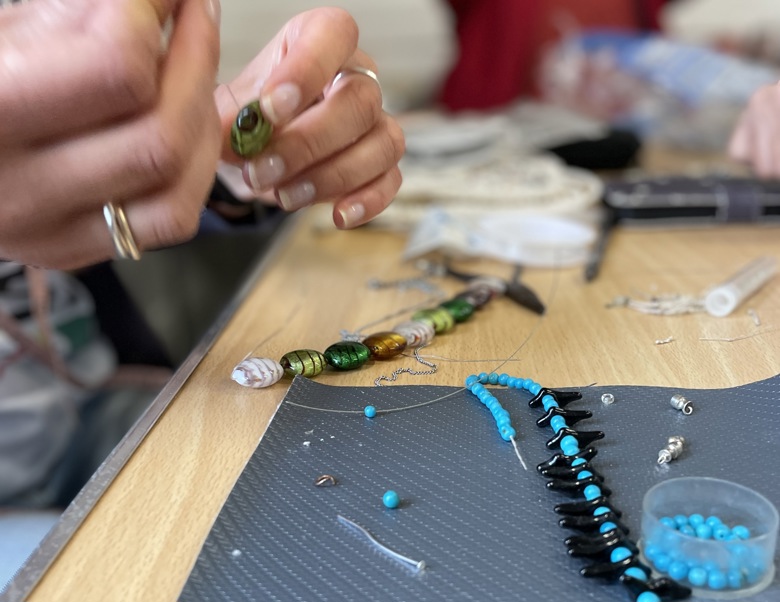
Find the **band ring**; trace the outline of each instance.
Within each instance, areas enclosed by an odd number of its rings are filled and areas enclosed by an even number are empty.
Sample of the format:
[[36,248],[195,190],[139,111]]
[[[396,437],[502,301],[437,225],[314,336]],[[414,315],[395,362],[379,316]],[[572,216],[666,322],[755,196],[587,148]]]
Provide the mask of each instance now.
[[122,259],[130,258],[134,260],[139,260],[141,255],[136,242],[129,225],[127,217],[121,205],[114,204],[113,202],[107,202],[103,208],[103,214],[111,236],[117,256]]
[[351,67],[345,67],[338,72],[331,83],[331,88],[343,77],[350,74],[357,74],[366,76],[373,80],[379,87],[381,93],[382,88],[377,75],[373,70],[358,66]]

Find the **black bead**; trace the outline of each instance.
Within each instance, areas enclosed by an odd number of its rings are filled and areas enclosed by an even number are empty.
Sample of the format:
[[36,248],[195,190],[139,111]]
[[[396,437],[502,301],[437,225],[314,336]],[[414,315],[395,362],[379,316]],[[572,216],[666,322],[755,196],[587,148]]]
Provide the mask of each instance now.
[[603,478],[598,475],[592,475],[584,478],[572,480],[556,479],[550,480],[545,484],[548,489],[572,495],[581,495],[586,487],[590,485],[597,485],[601,490],[603,496],[608,496],[612,493],[607,488],[603,486]]
[[537,470],[541,473],[545,469],[554,467],[565,466],[570,467],[574,461],[581,459],[589,461],[597,455],[598,451],[594,447],[590,447],[571,456],[567,456],[561,453],[554,454],[551,458],[546,461],[541,463],[537,466]]
[[542,406],[542,398],[546,395],[551,395],[560,407],[564,407],[574,401],[581,399],[582,397],[581,393],[574,391],[562,391],[546,388],[542,388],[535,396],[530,399],[528,403],[529,407],[534,408]]
[[612,511],[616,516],[621,517],[623,513],[611,506],[607,497],[603,495],[593,499],[558,504],[554,507],[554,511],[558,514],[573,516],[586,515],[591,515],[596,508],[601,507],[606,507]]
[[571,436],[577,439],[579,447],[587,446],[595,440],[599,440],[604,437],[604,433],[601,431],[577,431],[567,427],[559,430],[552,438],[547,441],[547,447],[551,449],[559,446],[562,439],[566,436]]
[[586,532],[599,530],[602,524],[609,522],[614,523],[620,531],[626,534],[630,533],[628,527],[621,523],[619,519],[612,511],[596,516],[565,516],[559,520],[559,525],[564,528],[575,529]]
[[545,413],[546,414],[535,421],[538,427],[548,427],[553,417],[560,416],[564,418],[568,426],[572,426],[581,420],[591,418],[592,416],[592,412],[585,410],[568,410],[558,407],[552,407]]

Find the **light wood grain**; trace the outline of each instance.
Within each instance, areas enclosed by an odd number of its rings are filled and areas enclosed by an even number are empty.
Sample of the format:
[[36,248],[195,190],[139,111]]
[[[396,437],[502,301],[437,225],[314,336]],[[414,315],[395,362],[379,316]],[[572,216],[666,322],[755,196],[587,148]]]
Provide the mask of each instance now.
[[[291,349],[306,347],[320,350],[339,339],[339,329],[353,329],[427,298],[420,290],[369,290],[365,283],[371,278],[390,280],[418,276],[413,266],[399,262],[403,240],[395,235],[368,230],[326,233],[313,229],[304,219],[273,265],[250,294],[186,384],[33,593],[32,601],[175,600],[223,503],[262,436],[290,381],[262,390],[246,390],[229,381],[230,369],[265,338],[283,325],[282,331],[254,352],[274,358]],[[513,360],[501,368],[508,373],[531,376],[549,386],[640,384],[687,388],[727,388],[776,375],[780,366],[780,279],[776,279],[727,319],[703,314],[667,317],[649,316],[605,305],[616,296],[641,292],[696,293],[720,281],[760,254],[780,256],[779,229],[767,227],[721,227],[683,230],[616,230],[598,280],[584,284],[580,269],[526,271],[523,278],[549,305],[543,319],[500,298],[450,333],[436,338],[424,353],[452,360],[434,359],[440,370],[430,378],[404,376],[399,383],[460,385],[467,374],[493,369],[514,352]],[[352,373],[326,373],[316,380],[329,385],[371,386],[375,378],[401,366],[420,367],[409,357],[375,363]],[[511,268],[493,263],[478,263],[461,267],[508,276]],[[765,334],[733,343],[700,341],[700,337],[730,337],[761,332]],[[368,332],[390,327],[406,315],[376,323]],[[744,308],[753,307],[764,323],[757,328]],[[459,290],[459,283],[443,280],[437,283],[449,293]],[[671,344],[655,345],[655,340],[675,337]]]

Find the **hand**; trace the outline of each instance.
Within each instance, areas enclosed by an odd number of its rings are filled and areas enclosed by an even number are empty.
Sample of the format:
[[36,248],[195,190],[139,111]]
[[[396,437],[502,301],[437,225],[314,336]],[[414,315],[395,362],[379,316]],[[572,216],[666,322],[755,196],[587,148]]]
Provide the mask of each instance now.
[[729,147],[729,153],[733,158],[751,164],[756,174],[762,177],[780,177],[780,83],[760,88],[751,98],[732,135]]
[[[350,66],[376,70],[374,62],[357,48],[358,30],[354,21],[343,9],[323,8],[303,13],[292,19],[236,79],[217,88],[215,94],[222,121],[223,160],[243,166],[244,180],[260,197],[273,192],[280,206],[289,212],[320,201],[334,203],[333,218],[337,228],[350,228],[369,221],[390,204],[401,183],[401,175],[397,165],[404,151],[403,133],[395,121],[382,110],[381,88],[369,76],[349,71]],[[229,142],[230,129],[240,108],[259,98],[264,115],[273,122],[275,129],[268,146],[257,156],[245,161],[231,150]],[[335,84],[330,85],[341,70],[346,70]]]
[[[205,198],[211,186],[221,144],[219,118],[212,98],[219,53],[217,0],[40,0],[0,9],[0,256],[24,263],[68,269],[114,257],[114,249],[101,208],[110,200],[123,206],[136,241],[141,249],[172,245],[194,235]],[[171,16],[175,23],[166,53],[161,46],[162,26]]]

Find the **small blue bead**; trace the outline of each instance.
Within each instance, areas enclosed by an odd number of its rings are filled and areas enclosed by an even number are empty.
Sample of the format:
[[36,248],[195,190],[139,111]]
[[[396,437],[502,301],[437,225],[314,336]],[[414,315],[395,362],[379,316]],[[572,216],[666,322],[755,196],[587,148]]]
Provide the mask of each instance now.
[[542,387],[539,383],[534,382],[528,390],[531,394],[535,395],[539,393],[541,391]]
[[523,380],[523,388],[528,391],[530,388],[534,383],[533,379],[527,378]]
[[566,446],[573,446],[578,447],[578,442],[576,438],[571,435],[566,435],[566,436],[562,438],[560,443],[561,447]]
[[571,466],[579,466],[585,464],[586,464],[587,461],[583,458],[577,458],[571,462]]
[[498,384],[502,386],[506,386],[510,377],[505,373],[503,373],[499,375],[498,380]]
[[711,527],[714,527],[718,525],[723,524],[721,519],[719,517],[715,516],[710,516],[705,520],[705,524],[706,524]]
[[471,392],[475,395],[479,396],[481,392],[486,390],[483,384],[478,383],[471,386]]
[[717,590],[724,589],[727,585],[728,581],[726,575],[722,571],[716,570],[714,571],[710,571],[708,578],[707,583],[710,589]]
[[647,574],[641,569],[638,567],[633,566],[625,570],[623,574],[635,578],[645,582],[648,578]]
[[488,382],[488,374],[485,372],[483,372],[478,375],[479,382],[484,384]]
[[711,539],[713,528],[706,524],[702,524],[695,528],[696,536],[701,539]]
[[689,524],[688,521],[688,517],[684,515],[680,514],[674,516],[675,523],[677,524],[678,528]]
[[744,540],[750,539],[750,532],[748,528],[742,525],[736,525],[731,529],[731,533],[739,539]]
[[384,493],[382,500],[385,507],[392,509],[397,508],[400,504],[400,499],[397,493],[393,490],[389,490]]
[[661,598],[658,595],[651,591],[644,591],[636,598],[636,602],[661,602]]
[[689,570],[688,575],[688,580],[692,585],[696,587],[700,587],[704,586],[707,582],[708,575],[706,570],[700,567],[694,567]]
[[582,470],[584,471],[580,471],[577,475],[577,479],[585,479],[589,477],[593,476],[593,473],[587,470]]
[[499,431],[504,427],[511,427],[511,420],[508,418],[502,418],[496,421],[496,425],[499,430]]
[[610,554],[610,558],[611,562],[616,563],[626,559],[632,556],[632,552],[627,548],[621,546],[613,549]]
[[689,571],[688,564],[680,560],[676,560],[671,562],[668,569],[668,574],[672,579],[677,580],[683,580],[687,575]]
[[558,404],[553,396],[549,395],[544,395],[542,398],[542,405],[545,411],[549,411],[552,407],[558,407]]
[[705,520],[702,514],[691,514],[688,519],[688,524],[695,528],[700,525],[704,524]]
[[492,372],[488,375],[488,380],[489,384],[494,385],[498,384],[499,376],[496,372]]
[[679,527],[679,532],[687,536],[694,537],[696,537],[696,530],[692,527],[691,526],[686,524]]
[[471,375],[466,378],[465,383],[466,388],[470,388],[475,384],[479,382],[479,379],[477,375]]
[[661,572],[666,573],[672,561],[671,557],[664,553],[662,553],[657,555],[654,561],[654,565],[657,570]]
[[593,513],[594,516],[599,516],[603,514],[607,513],[611,511],[608,507],[601,506],[597,508],[596,508]]
[[742,586],[742,577],[741,570],[733,569],[727,572],[727,579],[729,587],[733,589],[740,589]]
[[728,538],[731,533],[728,527],[724,525],[719,525],[711,529],[713,538],[720,541],[724,541]]
[[663,517],[660,519],[660,523],[670,528],[675,529],[677,528],[677,525],[673,518],[669,517]]
[[503,427],[499,429],[499,433],[505,441],[509,441],[516,436],[516,431],[510,426],[508,427]]
[[648,544],[644,549],[644,554],[647,559],[652,562],[658,555],[662,553],[662,549],[658,545],[652,544]]
[[369,418],[373,418],[376,416],[377,412],[375,407],[370,405],[366,406],[365,405],[364,412],[365,416]]
[[599,528],[599,532],[601,533],[605,533],[613,529],[617,528],[616,524],[608,521],[608,522],[603,523]]
[[573,456],[580,452],[579,448],[575,445],[561,445],[561,450],[564,455],[569,456]]
[[598,486],[592,484],[585,487],[583,491],[584,497],[585,495],[586,500],[591,500],[601,496],[602,492]]
[[555,416],[550,420],[550,425],[556,433],[561,429],[567,426],[566,422],[563,416]]

